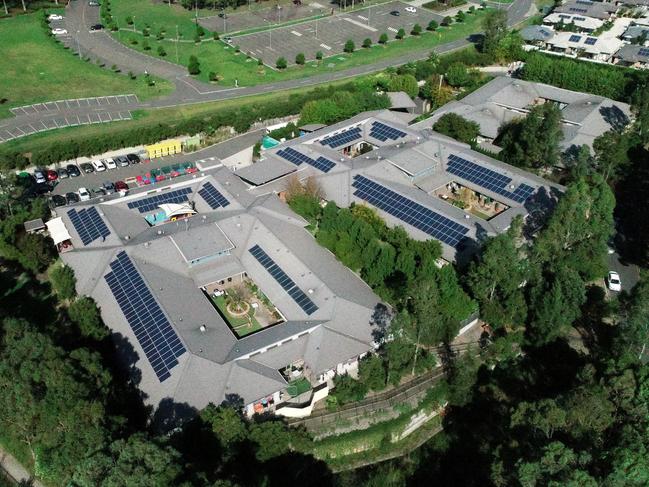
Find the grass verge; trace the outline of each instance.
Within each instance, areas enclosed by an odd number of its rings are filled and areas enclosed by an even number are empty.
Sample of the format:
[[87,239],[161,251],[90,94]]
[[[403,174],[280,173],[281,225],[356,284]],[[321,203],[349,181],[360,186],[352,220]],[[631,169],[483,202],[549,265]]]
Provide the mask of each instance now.
[[156,80],[156,85],[150,88],[142,77],[133,80],[124,75],[116,74],[80,59],[48,36],[40,25],[40,12],[0,20],[0,99],[6,99],[0,106],[0,117],[9,116],[12,107],[46,101],[85,97],[134,93],[142,99],[163,95],[171,92],[174,86],[163,80]]

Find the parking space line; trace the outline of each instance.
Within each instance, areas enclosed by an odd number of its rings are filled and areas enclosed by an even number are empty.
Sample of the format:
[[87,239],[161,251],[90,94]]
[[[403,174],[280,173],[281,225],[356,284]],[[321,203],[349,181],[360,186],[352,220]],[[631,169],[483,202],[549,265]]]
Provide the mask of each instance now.
[[34,125],[30,124],[29,123],[29,127],[32,129],[32,133],[38,132],[39,130],[32,126]]
[[300,33],[295,31],[291,31],[292,34],[298,37],[300,37],[303,35]]
[[388,27],[387,30],[392,31],[390,32],[398,33],[398,30],[392,27]]
[[327,50],[331,50],[332,48],[329,46],[325,44],[320,44],[320,48],[321,47]]
[[25,135],[25,132],[20,128],[22,127],[15,127],[16,130],[20,131],[21,136],[22,135]]

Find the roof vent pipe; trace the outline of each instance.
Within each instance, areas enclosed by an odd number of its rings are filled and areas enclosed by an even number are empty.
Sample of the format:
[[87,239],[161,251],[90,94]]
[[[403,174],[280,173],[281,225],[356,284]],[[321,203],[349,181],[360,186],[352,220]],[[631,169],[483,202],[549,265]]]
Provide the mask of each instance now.
[[205,333],[207,329],[205,325],[204,324],[199,327],[199,328],[202,333]]

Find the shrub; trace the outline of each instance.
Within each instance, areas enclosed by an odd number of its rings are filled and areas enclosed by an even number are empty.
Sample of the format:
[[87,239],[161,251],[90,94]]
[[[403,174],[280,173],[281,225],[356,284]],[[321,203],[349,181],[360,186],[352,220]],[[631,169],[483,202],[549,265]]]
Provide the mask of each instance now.
[[479,134],[480,127],[476,122],[470,121],[454,113],[447,113],[442,115],[433,126],[433,130],[465,143],[469,144],[475,142]]
[[148,37],[150,36],[150,32],[148,28],[144,28],[142,32],[142,33],[144,37]]
[[67,300],[73,298],[76,294],[75,286],[76,280],[72,268],[65,265],[56,265],[49,270],[49,279],[53,290],[61,300]]
[[378,42],[381,44],[386,44],[388,41],[388,35],[385,33],[384,33],[380,35],[379,40]]
[[215,72],[211,71],[208,76],[209,80],[215,82],[213,81],[218,81],[218,74]]
[[142,46],[145,51],[149,51],[151,48],[147,40],[146,39],[142,41]]
[[305,63],[305,56],[303,53],[299,53],[296,55],[295,62],[298,65],[304,65]]
[[138,43],[138,40],[136,39],[131,39],[130,42],[130,44],[135,45],[139,44]]
[[458,12],[455,17],[457,22],[461,23],[462,22],[465,20],[466,16],[466,14],[462,11],[458,11]]
[[422,27],[418,24],[415,24],[411,32],[412,35],[416,36],[420,35],[422,31]]
[[370,38],[367,38],[363,41],[362,46],[364,48],[370,48],[372,44],[372,42]]
[[136,75],[131,71],[128,72],[128,77],[131,79],[136,79]]
[[260,66],[264,65],[263,64],[263,60],[262,58],[258,58],[257,60],[257,64]]
[[287,60],[283,57],[281,57],[277,59],[276,64],[277,69],[283,70],[281,69],[286,69],[288,65],[287,62]]
[[194,37],[194,42],[197,44],[201,42],[201,37],[198,32],[195,32]]
[[468,85],[471,81],[471,77],[468,71],[466,66],[462,63],[457,62],[451,65],[448,70],[446,74],[446,79],[449,85],[455,87],[459,87]]
[[206,32],[205,31],[203,27],[199,25],[197,25],[197,34],[202,37],[204,36]]
[[442,26],[449,26],[452,24],[453,20],[450,16],[446,16],[442,21]]
[[395,38],[400,40],[404,38],[406,34],[404,29],[402,28],[400,28],[395,36]]
[[213,39],[216,41],[220,39],[218,32],[214,31],[216,32],[213,32]]
[[315,56],[317,60],[321,60],[323,59],[323,55],[322,51],[317,51]]
[[241,49],[240,51],[240,47],[241,46],[237,45],[235,47],[235,53],[240,53]]
[[350,39],[345,43],[344,48],[344,52],[348,53],[352,53],[355,49],[355,42],[354,44],[353,40]]
[[159,45],[161,46],[158,46],[157,51],[158,55],[162,57],[166,56],[167,53],[166,52],[163,46]]
[[193,55],[189,56],[188,69],[189,74],[194,75],[196,75],[200,73],[200,64],[197,57]]
[[439,25],[435,20],[431,20],[428,25],[427,28],[427,30],[431,31],[435,31],[439,26]]

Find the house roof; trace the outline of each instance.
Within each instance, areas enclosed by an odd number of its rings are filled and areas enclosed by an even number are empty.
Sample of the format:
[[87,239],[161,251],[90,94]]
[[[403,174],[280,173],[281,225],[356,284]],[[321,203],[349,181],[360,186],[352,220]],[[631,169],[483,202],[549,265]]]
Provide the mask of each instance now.
[[410,97],[408,94],[402,91],[397,92],[387,92],[391,104],[391,108],[396,109],[401,109],[405,108],[407,109],[412,108],[416,108],[416,104]]
[[615,58],[631,63],[649,63],[649,57],[643,49],[646,49],[642,46],[634,45],[626,45],[621,48],[615,53]]
[[555,8],[553,12],[574,15],[582,15],[588,17],[604,20],[608,20],[618,9],[616,5],[612,3],[584,0],[571,0]]
[[564,13],[554,12],[544,17],[543,22],[545,24],[557,24],[561,23],[566,24],[573,24],[580,29],[588,31],[593,31],[601,27],[605,22],[601,19],[595,18],[583,15],[584,14]]
[[524,28],[520,31],[520,33],[524,41],[542,41],[546,42],[552,38],[555,34],[555,31],[551,28],[547,26],[537,25],[531,25]]

